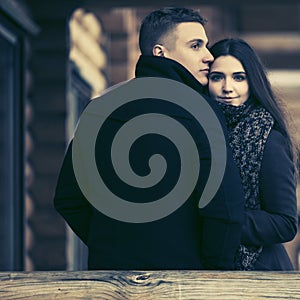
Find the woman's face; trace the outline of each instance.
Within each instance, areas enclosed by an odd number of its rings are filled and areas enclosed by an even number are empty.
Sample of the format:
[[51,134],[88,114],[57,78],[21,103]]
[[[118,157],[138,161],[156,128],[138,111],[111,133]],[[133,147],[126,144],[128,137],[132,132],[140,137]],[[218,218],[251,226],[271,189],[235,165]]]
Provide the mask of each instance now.
[[209,92],[211,97],[216,100],[223,103],[230,104],[234,106],[239,106],[243,104],[249,97],[249,86],[246,73],[240,61],[231,55],[221,56],[215,59],[211,66],[209,76]]

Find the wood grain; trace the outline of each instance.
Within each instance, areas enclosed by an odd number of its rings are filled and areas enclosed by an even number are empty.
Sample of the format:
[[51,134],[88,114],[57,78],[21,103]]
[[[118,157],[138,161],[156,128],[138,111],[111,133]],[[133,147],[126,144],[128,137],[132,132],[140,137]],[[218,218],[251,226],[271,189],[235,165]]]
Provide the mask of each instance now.
[[227,299],[300,299],[300,272],[255,272],[179,271],[83,271],[79,272],[33,272],[29,273],[17,272],[0,272],[0,299],[131,299],[141,300],[156,299],[210,299],[216,299],[220,300]]

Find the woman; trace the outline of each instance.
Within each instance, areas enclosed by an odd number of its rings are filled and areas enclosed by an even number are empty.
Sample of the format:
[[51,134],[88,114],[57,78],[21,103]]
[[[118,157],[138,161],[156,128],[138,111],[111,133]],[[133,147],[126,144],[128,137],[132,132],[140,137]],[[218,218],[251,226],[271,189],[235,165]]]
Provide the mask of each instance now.
[[287,128],[285,116],[272,91],[262,64],[252,48],[245,41],[238,39],[225,39],[212,46],[210,50],[215,59],[210,68],[208,91],[211,97],[218,102],[224,113],[229,133],[230,145],[233,149],[234,157],[239,169],[243,184],[245,195],[245,219],[240,246],[236,254],[235,265],[236,270],[293,270],[292,265],[282,243],[292,240],[297,231],[297,213],[295,163],[295,148]]

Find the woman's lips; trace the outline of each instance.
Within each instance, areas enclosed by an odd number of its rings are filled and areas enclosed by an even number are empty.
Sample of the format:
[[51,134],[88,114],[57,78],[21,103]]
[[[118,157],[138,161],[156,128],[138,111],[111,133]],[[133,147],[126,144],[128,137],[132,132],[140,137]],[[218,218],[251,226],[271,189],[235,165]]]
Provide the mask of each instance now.
[[217,98],[223,101],[231,101],[238,98],[239,97],[219,97]]
[[217,99],[218,101],[230,104],[234,101],[233,100],[237,98],[238,97],[218,97]]

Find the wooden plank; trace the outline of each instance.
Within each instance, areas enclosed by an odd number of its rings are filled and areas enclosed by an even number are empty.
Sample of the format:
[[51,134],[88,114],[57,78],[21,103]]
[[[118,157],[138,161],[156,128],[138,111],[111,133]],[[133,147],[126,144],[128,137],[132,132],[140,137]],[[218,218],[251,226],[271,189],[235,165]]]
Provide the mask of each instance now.
[[79,272],[33,272],[29,273],[17,272],[0,272],[0,299],[7,299],[121,299],[175,299],[216,299],[220,300],[251,299],[300,299],[300,272],[246,272],[190,271],[83,271]]
[[300,37],[299,33],[295,31],[277,32],[270,32],[264,31],[266,32],[256,32],[258,33],[249,32],[241,35],[241,38],[245,39],[250,45],[254,47],[257,51],[265,53],[295,53],[299,52],[300,48]]
[[[176,6],[180,7],[185,6],[185,7],[189,6],[210,5],[224,5],[228,7],[233,6],[237,6],[242,4],[253,5],[261,5],[261,4],[265,5],[282,4],[282,3],[287,4],[299,4],[299,0],[285,0],[284,2],[281,0],[263,0],[265,1],[257,0],[226,0],[226,5],[224,0],[187,0],[183,2],[182,0],[175,0],[171,1],[163,0],[153,0],[148,2],[144,1],[136,0],[113,0],[115,1],[107,0],[101,0],[103,1],[95,0],[85,0],[82,4],[83,6],[88,8],[92,10],[99,9],[106,7],[121,7],[142,6],[155,7],[160,8],[166,6]],[[57,5],[57,10],[59,10],[59,5]],[[48,3],[52,3],[52,1]]]

